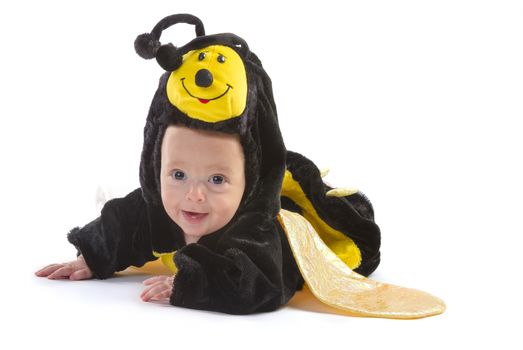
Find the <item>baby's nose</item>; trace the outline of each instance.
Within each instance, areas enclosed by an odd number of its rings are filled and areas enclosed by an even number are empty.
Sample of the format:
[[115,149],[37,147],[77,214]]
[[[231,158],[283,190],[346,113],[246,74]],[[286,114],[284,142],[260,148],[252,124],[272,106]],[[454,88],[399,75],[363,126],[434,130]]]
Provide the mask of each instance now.
[[195,202],[203,202],[205,199],[205,191],[202,184],[198,183],[195,183],[191,184],[186,195],[186,199]]
[[211,86],[213,82],[213,76],[211,72],[209,70],[205,69],[201,69],[196,73],[195,80],[196,84],[200,87],[204,87],[205,88]]

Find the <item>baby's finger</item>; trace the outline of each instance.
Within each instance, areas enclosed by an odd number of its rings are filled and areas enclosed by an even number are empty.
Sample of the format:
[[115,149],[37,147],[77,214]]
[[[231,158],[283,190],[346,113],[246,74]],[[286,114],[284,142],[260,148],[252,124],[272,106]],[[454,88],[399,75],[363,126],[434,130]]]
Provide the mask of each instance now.
[[171,295],[171,290],[169,289],[167,289],[151,297],[153,298],[150,299],[159,300],[169,300]]
[[167,276],[156,276],[149,278],[143,281],[143,284],[146,285],[150,285],[156,282],[160,282],[164,280]]
[[51,264],[37,271],[35,274],[40,277],[45,277],[49,275],[55,271],[59,268],[63,266],[62,264]]
[[152,297],[153,296],[162,292],[165,290],[165,285],[164,285],[160,283],[152,286],[147,289],[142,293],[141,297],[143,301],[149,301]]
[[69,277],[70,280],[81,280],[88,279],[92,277],[92,273],[90,270],[86,269],[82,269],[72,273]]
[[72,272],[72,267],[68,266],[64,266],[58,269],[48,276],[49,279],[56,279],[65,278],[70,276]]
[[60,264],[54,263],[52,264],[46,265],[46,266],[38,270],[36,273],[38,273],[51,267],[59,265]]
[[160,284],[152,284],[154,285],[149,285],[148,287],[144,289],[140,295],[140,299],[141,298],[143,299],[152,289],[158,285]]

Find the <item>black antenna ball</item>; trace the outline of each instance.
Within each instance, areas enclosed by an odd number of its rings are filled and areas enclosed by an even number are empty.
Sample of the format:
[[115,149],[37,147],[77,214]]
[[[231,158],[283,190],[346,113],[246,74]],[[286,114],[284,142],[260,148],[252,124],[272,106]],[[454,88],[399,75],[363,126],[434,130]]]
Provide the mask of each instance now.
[[155,58],[158,51],[161,46],[160,41],[154,37],[151,33],[146,33],[139,35],[136,39],[134,43],[135,50],[137,54],[141,57],[145,59],[150,59]]

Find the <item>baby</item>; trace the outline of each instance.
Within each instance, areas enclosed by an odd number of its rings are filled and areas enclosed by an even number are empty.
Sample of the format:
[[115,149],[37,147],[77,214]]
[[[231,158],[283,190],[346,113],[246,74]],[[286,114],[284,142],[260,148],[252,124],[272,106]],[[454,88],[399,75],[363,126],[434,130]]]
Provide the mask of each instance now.
[[[58,279],[78,280],[91,278],[104,279],[131,266],[140,266],[159,258],[172,272],[172,276],[157,276],[145,281],[146,287],[141,296],[143,300],[166,299],[175,306],[239,314],[274,310],[286,303],[303,285],[304,281],[292,253],[283,227],[278,220],[283,177],[288,156],[279,128],[270,80],[256,55],[250,51],[246,42],[238,36],[228,33],[205,36],[202,22],[194,16],[182,14],[163,18],[151,32],[140,35],[135,42],[135,49],[140,56],[147,59],[154,58],[166,72],[161,77],[146,120],[140,167],[140,187],[123,198],[112,199],[105,204],[99,217],[86,225],[69,231],[68,240],[76,247],[78,257],[75,261],[50,265],[36,272],[37,276]],[[195,24],[197,37],[179,49],[170,44],[161,45],[158,38],[163,30],[177,23]]]
[[[131,266],[140,266],[159,258],[173,273],[169,276],[155,276],[144,281],[146,287],[141,296],[142,300],[167,300],[175,306],[237,314],[272,311],[287,303],[303,287],[306,278],[325,280],[313,269],[300,270],[297,262],[301,256],[310,261],[314,254],[308,251],[309,246],[291,245],[289,237],[299,237],[298,242],[306,242],[304,227],[309,227],[350,269],[367,276],[379,265],[380,230],[374,221],[372,205],[363,194],[336,190],[325,184],[315,164],[301,155],[286,149],[279,127],[271,81],[258,58],[243,39],[231,33],[206,35],[201,21],[192,15],[179,14],[163,18],[150,33],[138,35],[134,48],[143,59],[154,58],[165,71],[161,77],[146,120],[140,167],[140,187],[123,198],[112,199],[105,204],[99,217],[81,228],[72,229],[67,238],[77,249],[78,257],[75,261],[47,266],[36,272],[37,276],[58,279],[82,280],[91,278],[104,279]],[[179,22],[195,25],[196,38],[178,49],[170,44],[162,45],[159,40],[163,30]],[[331,261],[326,252],[322,261]]]
[[[230,33],[206,35],[202,22],[191,14],[177,14],[163,18],[150,32],[139,35],[135,41],[135,51],[144,59],[154,59],[166,71],[161,77],[146,120],[140,167],[140,187],[123,198],[112,199],[105,204],[99,217],[83,227],[71,230],[67,239],[76,247],[78,257],[75,261],[50,265],[36,272],[37,277],[77,280],[93,278],[104,279],[131,266],[141,266],[158,258],[172,271],[172,275],[151,277],[143,282],[147,286],[141,295],[143,301],[166,300],[174,306],[236,314],[272,311],[287,303],[306,283],[320,301],[360,315],[377,317],[414,318],[442,313],[445,307],[442,301],[424,292],[379,283],[363,278],[374,271],[380,262],[380,231],[374,220],[374,209],[367,197],[358,191],[332,188],[322,180],[322,175],[314,163],[298,153],[287,151],[280,131],[271,82],[260,61],[242,38]],[[178,23],[195,25],[196,38],[179,48],[159,41],[162,31]]]
[[[222,228],[232,219],[238,208],[245,189],[244,153],[237,135],[191,129],[176,125],[171,125],[166,129],[161,148],[161,197],[164,208],[169,217],[182,229],[186,244],[195,243],[204,235],[208,235]],[[36,272],[37,276],[52,279],[61,279],[80,280],[92,278],[94,275],[81,254],[75,261],[47,266]],[[148,286],[141,295],[143,301],[166,299],[171,297],[173,276],[156,276],[143,281]]]

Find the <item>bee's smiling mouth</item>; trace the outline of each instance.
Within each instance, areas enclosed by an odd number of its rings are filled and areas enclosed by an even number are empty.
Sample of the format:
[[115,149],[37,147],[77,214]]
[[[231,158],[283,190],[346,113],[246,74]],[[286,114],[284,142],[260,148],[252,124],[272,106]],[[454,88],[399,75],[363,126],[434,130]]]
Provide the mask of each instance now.
[[201,103],[205,104],[209,102],[210,101],[218,99],[225,95],[231,88],[234,88],[231,85],[227,84],[226,83],[227,89],[222,94],[216,97],[208,99],[201,98],[193,95],[187,88],[184,83],[185,78],[181,78],[181,82],[183,87],[188,94],[192,97],[199,100]]

